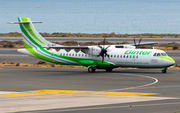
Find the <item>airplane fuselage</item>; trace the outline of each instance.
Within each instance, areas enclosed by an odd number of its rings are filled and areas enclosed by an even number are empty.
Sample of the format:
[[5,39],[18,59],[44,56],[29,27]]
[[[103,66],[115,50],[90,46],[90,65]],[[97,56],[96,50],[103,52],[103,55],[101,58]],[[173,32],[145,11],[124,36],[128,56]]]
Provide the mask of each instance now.
[[[113,46],[109,49],[112,49],[108,52],[109,56],[109,59],[106,55],[104,58],[104,62],[101,61],[102,58],[95,55],[93,55],[87,54],[81,51],[77,52],[73,50],[73,49],[68,52],[64,49],[57,51],[54,49],[50,49],[50,50],[43,48],[43,51],[42,48],[31,48],[34,52],[35,50],[34,54],[28,52],[28,49],[20,49],[18,50],[19,52],[33,56],[52,63],[68,65],[82,65],[87,67],[91,65],[98,65],[100,69],[101,68],[106,68],[106,66],[111,65],[112,65],[113,69],[115,67],[135,67],[154,68],[159,68],[168,67],[172,65],[174,65],[175,61],[170,57],[162,50],[150,49],[133,49],[119,48],[115,48],[115,46]],[[40,54],[47,57],[38,57],[39,55]],[[157,55],[154,54],[157,53]]]

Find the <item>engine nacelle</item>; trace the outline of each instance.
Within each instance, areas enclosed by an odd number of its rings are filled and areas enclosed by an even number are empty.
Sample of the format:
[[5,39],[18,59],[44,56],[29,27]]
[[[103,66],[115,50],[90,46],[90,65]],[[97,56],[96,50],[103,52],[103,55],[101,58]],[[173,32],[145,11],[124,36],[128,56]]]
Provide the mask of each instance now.
[[99,55],[101,51],[101,50],[102,49],[97,46],[88,46],[89,49],[81,49],[82,52],[87,54],[94,55]]

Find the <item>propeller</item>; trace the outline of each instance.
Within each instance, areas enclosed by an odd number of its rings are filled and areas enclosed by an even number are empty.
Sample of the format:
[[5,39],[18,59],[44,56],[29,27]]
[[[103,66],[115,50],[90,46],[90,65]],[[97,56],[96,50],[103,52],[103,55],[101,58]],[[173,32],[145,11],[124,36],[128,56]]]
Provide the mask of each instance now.
[[107,49],[112,45],[108,45],[106,48],[104,47],[106,38],[104,38],[103,42],[103,46],[102,46],[98,44],[98,46],[101,50],[100,54],[97,56],[101,56],[102,58],[102,64],[104,62],[104,58],[106,55],[109,59],[109,55],[107,53]]
[[135,47],[139,46],[142,39],[142,37],[141,37],[138,44],[137,45],[134,37],[134,43],[135,45],[133,46],[137,46]]

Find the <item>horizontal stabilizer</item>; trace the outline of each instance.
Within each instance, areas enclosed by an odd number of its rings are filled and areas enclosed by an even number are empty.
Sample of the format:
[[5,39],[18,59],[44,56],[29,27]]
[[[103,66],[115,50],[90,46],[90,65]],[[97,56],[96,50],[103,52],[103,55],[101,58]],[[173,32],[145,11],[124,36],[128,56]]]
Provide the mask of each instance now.
[[[9,24],[19,24],[22,23],[20,24],[30,23],[30,22],[6,22]],[[33,23],[43,23],[41,22],[31,22]]]

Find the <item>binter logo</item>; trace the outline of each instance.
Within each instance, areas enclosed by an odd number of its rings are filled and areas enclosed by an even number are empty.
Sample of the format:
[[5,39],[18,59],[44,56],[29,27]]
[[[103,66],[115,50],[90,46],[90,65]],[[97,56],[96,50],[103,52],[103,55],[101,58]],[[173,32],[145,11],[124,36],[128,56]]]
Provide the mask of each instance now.
[[149,55],[149,54],[153,52],[151,51],[142,51],[144,50],[140,51],[130,50],[128,50],[123,54],[128,54],[141,55]]

